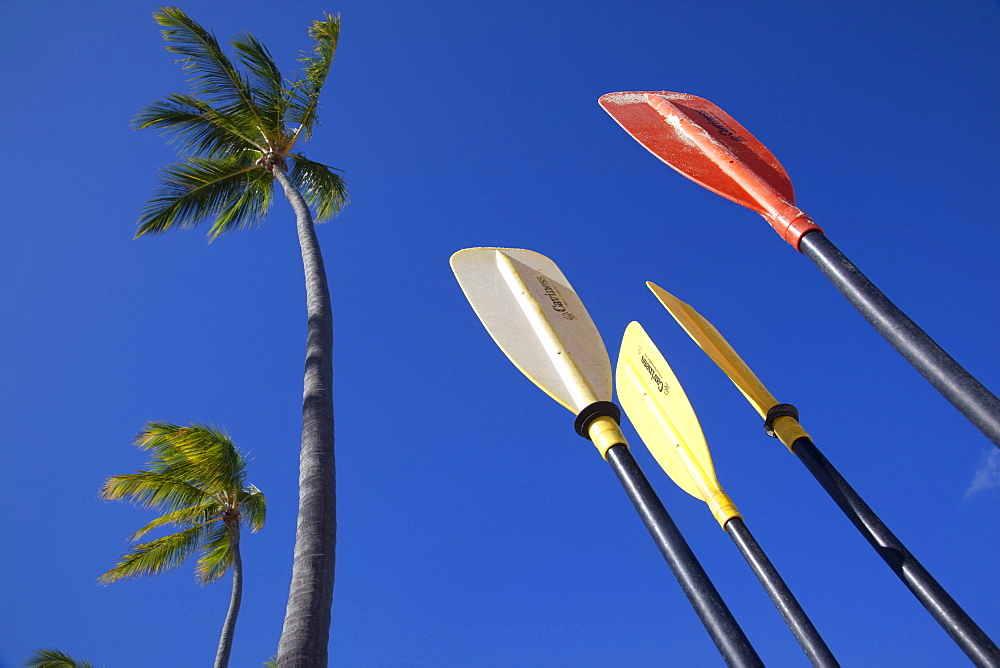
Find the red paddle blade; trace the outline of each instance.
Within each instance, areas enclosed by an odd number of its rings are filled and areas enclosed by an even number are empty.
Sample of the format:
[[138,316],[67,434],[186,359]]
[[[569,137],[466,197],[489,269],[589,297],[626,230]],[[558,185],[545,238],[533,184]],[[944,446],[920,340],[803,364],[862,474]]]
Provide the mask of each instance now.
[[821,229],[794,205],[794,190],[786,171],[765,146],[728,114],[707,100],[692,95],[664,92],[623,92],[606,94],[599,99],[600,104],[629,134],[654,155],[683,175],[710,190],[763,215],[785,240],[797,248],[799,239],[808,231]]

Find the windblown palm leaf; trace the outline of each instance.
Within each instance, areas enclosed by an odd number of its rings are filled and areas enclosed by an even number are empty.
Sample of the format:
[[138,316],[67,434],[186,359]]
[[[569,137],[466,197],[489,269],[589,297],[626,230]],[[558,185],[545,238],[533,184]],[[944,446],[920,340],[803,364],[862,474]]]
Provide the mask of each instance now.
[[280,128],[284,122],[285,114],[290,102],[289,92],[284,86],[284,80],[265,45],[250,33],[246,33],[231,41],[237,51],[240,62],[248,73],[248,78],[257,111],[263,124],[269,127]]
[[303,55],[300,60],[305,66],[304,77],[292,85],[293,91],[292,105],[289,115],[289,122],[299,124],[299,128],[295,131],[295,139],[301,134],[306,141],[311,138],[313,128],[318,120],[316,116],[319,96],[328,74],[339,42],[340,24],[339,15],[335,17],[325,13],[325,19],[312,24],[309,33],[316,43],[312,53]]
[[307,159],[303,156],[296,154],[290,154],[291,167],[288,176],[295,188],[300,191],[308,204],[315,209],[315,221],[322,222],[336,216],[347,201],[347,191],[343,180],[327,166]]
[[245,147],[252,146],[262,155],[267,146],[253,136],[253,128],[241,128],[231,119],[197,98],[190,95],[175,93],[142,109],[134,118],[132,124],[136,129],[159,128],[172,137],[170,142],[176,144],[182,154],[214,158],[231,156],[245,151]]
[[226,107],[229,115],[245,121],[258,116],[252,94],[250,83],[235,67],[223,51],[213,34],[188,17],[183,11],[175,7],[162,7],[158,13],[154,13],[154,19],[163,27],[162,34],[168,43],[167,50],[182,57],[180,61],[184,69],[194,74],[190,80],[195,94],[218,106]]
[[75,660],[67,654],[55,648],[38,649],[25,663],[26,668],[93,668],[92,664],[86,661],[79,661]]
[[178,567],[192,554],[197,550],[204,540],[205,526],[195,526],[151,541],[133,546],[119,561],[114,567],[99,578],[99,582],[110,583],[123,579],[147,575],[155,575]]
[[124,500],[129,501],[141,507],[162,509],[168,512],[199,505],[206,496],[203,491],[186,480],[171,474],[149,470],[114,476],[107,479],[102,488],[101,497],[108,500]]
[[224,158],[192,158],[187,161],[174,163],[163,168],[163,180],[156,196],[149,201],[140,219],[140,234],[162,232],[176,225],[187,228],[197,225],[206,217],[215,217],[209,236],[213,238],[226,231],[246,228],[263,221],[273,200],[273,177],[262,167],[255,163],[260,153],[251,154]]
[[150,532],[163,526],[200,526],[205,525],[214,520],[218,512],[217,502],[213,501],[194,506],[180,508],[173,511],[167,512],[136,531],[129,536],[127,540],[137,541]]
[[[143,108],[132,121],[135,128],[158,128],[178,150],[179,161],[164,168],[160,187],[141,213],[136,236],[161,233],[175,227],[188,228],[210,221],[208,236],[211,241],[224,233],[261,223],[274,202],[274,181],[279,183],[294,212],[305,274],[307,314],[307,362],[304,377],[299,516],[289,601],[278,653],[281,666],[326,666],[336,553],[336,501],[332,388],[332,352],[333,330],[329,290],[314,223],[332,219],[348,202],[347,189],[338,169],[305,158],[299,145],[310,139],[318,120],[319,99],[338,45],[341,18],[327,13],[308,30],[313,46],[299,57],[304,70],[290,79],[283,78],[266,46],[248,32],[232,40],[233,56],[226,55],[215,36],[176,8],[164,7],[153,16],[162,28],[167,50],[177,56],[182,67],[190,76],[190,92],[172,94]],[[142,481],[122,481],[122,498],[169,500],[168,512],[177,511],[188,497],[185,488],[168,485],[156,495],[137,493]],[[213,578],[225,566],[223,559],[211,556],[221,549],[222,537],[206,527],[198,577]],[[240,499],[244,520],[257,527],[263,520],[263,505],[250,493]]]

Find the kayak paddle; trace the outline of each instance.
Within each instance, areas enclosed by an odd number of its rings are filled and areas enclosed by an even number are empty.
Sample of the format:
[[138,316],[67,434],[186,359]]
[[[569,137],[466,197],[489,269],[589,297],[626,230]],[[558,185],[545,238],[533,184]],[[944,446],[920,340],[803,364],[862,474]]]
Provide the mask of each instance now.
[[779,440],[800,459],[876,551],[959,646],[978,666],[1000,666],[1000,650],[888,528],[818,449],[798,421],[798,412],[792,405],[779,403],[714,326],[690,306],[653,283],[646,283],[662,304],[700,347],[732,380],[765,421],[765,432]]
[[625,330],[616,372],[616,386],[621,404],[640,437],[661,467],[676,484],[689,494],[707,503],[715,519],[733,540],[814,666],[839,666],[838,662],[788,587],[746,526],[740,514],[717,480],[710,452],[695,413],[682,387],[665,359],[639,323],[633,321]]
[[809,257],[888,342],[896,348],[928,381],[995,444],[1000,448],[1000,400],[962,367],[908,317],[829,241],[819,226],[796,206],[791,180],[776,158],[751,134],[724,111],[707,100],[689,94],[663,92],[613,92],[600,97],[599,104],[640,144],[681,174],[712,191],[761,214],[787,243]]
[[599,333],[582,302],[558,267],[549,258],[529,250],[498,248],[472,248],[456,252],[449,261],[462,290],[490,335],[517,368],[551,397],[577,415],[575,426],[578,433],[591,440],[613,469],[690,602],[725,660],[732,666],[763,666],[758,656],[635,461],[618,424],[620,411],[612,402],[612,375],[608,354]]

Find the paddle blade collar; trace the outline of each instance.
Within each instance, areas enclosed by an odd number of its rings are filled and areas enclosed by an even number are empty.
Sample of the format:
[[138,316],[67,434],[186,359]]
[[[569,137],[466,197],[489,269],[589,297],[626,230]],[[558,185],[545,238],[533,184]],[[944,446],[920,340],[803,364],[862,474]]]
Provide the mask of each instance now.
[[525,249],[493,248],[471,248],[456,252],[451,258],[450,263],[463,292],[486,329],[499,347],[522,373],[555,400],[575,414],[597,401],[610,401],[612,394],[612,378],[610,360],[598,330],[572,286],[553,261],[541,254]]
[[689,494],[706,502],[722,528],[729,520],[740,516],[735,506],[718,483],[710,453],[698,420],[684,391],[672,370],[639,323],[633,322],[626,328],[616,370],[616,386],[620,403],[644,443],[661,467],[676,484]]
[[599,98],[599,104],[628,133],[655,156],[686,177],[712,191],[761,214],[786,241],[798,249],[799,240],[806,232],[821,229],[794,204],[794,192],[790,179],[782,166],[766,147],[726,112],[703,98],[683,93],[646,91],[609,93]]

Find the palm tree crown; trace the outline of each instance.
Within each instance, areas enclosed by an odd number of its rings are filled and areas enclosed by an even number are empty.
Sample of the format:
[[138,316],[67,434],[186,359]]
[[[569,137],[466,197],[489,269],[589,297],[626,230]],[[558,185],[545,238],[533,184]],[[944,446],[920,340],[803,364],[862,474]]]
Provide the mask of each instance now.
[[99,497],[109,500],[128,500],[141,507],[160,510],[164,513],[132,534],[130,540],[138,540],[154,529],[170,525],[181,527],[180,531],[143,543],[133,545],[113,568],[98,578],[103,584],[144,575],[154,575],[177,567],[197,550],[201,551],[196,568],[196,577],[202,585],[223,577],[233,563],[230,527],[244,525],[256,532],[264,525],[267,502],[260,490],[244,481],[247,461],[225,433],[207,426],[184,427],[162,422],[150,422],[134,440],[136,447],[153,452],[145,470],[110,477],[103,484]]
[[175,226],[190,227],[214,217],[209,233],[210,240],[229,230],[242,229],[263,221],[273,201],[274,171],[283,172],[315,212],[315,223],[334,217],[347,202],[347,189],[341,177],[331,168],[293,152],[299,140],[308,140],[317,121],[318,100],[336,49],[340,30],[340,18],[326,13],[323,20],[314,21],[308,32],[315,42],[314,50],[300,57],[305,69],[296,81],[285,81],[264,44],[247,32],[231,41],[236,53],[236,63],[224,53],[214,35],[174,7],[164,7],[153,17],[162,27],[168,51],[178,55],[183,68],[192,73],[190,94],[174,93],[143,108],[132,121],[135,128],[160,128],[177,146],[182,160],[163,167],[161,187],[142,212],[136,236],[161,233]]
[[150,541],[133,545],[114,567],[98,579],[104,583],[145,575],[154,575],[177,567],[196,551],[200,551],[195,573],[199,583],[205,584],[221,578],[231,567],[233,572],[232,593],[215,660],[215,668],[224,668],[228,663],[242,597],[243,568],[240,547],[240,527],[245,525],[255,532],[264,525],[267,501],[259,489],[245,482],[247,460],[225,433],[212,427],[197,425],[183,427],[163,422],[150,422],[134,441],[135,446],[153,453],[145,470],[109,477],[99,493],[103,499],[131,501],[141,507],[162,510],[163,514],[132,534],[129,540],[136,541],[155,529],[169,525],[180,527],[179,531]]

